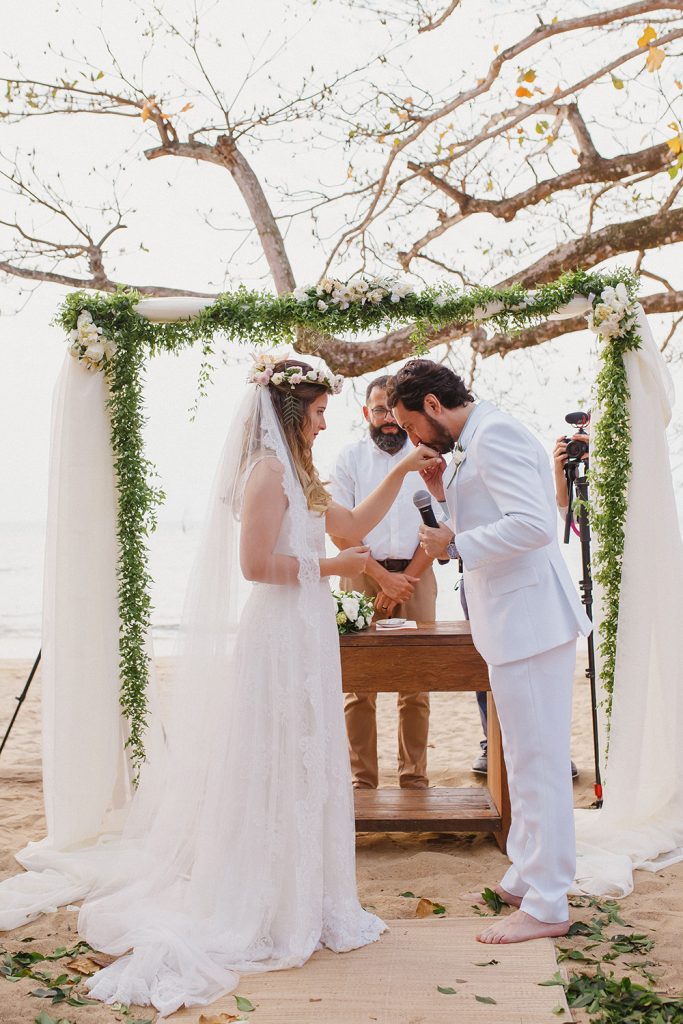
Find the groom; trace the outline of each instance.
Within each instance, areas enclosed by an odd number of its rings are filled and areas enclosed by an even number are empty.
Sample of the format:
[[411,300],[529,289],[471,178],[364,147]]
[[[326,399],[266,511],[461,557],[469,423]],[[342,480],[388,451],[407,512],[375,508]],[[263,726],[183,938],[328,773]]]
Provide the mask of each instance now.
[[450,524],[420,529],[422,547],[430,557],[462,558],[473,642],[489,666],[491,685],[501,725],[512,808],[512,822],[506,849],[512,864],[496,888],[503,901],[519,909],[484,930],[477,938],[490,944],[566,934],[569,927],[567,893],[575,873],[575,847],[570,759],[571,698],[577,636],[589,634],[592,625],[583,611],[559,549],[552,473],[544,448],[523,425],[487,401],[475,402],[461,378],[444,366],[423,358],[407,362],[388,383],[387,400],[396,420],[416,446],[420,441],[444,453],[455,450],[452,460],[423,475],[432,494],[446,508]]

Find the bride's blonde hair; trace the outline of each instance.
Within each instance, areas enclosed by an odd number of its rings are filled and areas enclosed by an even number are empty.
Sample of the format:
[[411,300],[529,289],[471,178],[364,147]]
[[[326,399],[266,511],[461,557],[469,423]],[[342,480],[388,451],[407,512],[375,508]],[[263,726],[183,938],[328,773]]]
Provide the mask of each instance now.
[[[309,420],[309,408],[314,401],[329,390],[325,385],[308,382],[297,383],[293,386],[288,382],[276,385],[271,382],[268,386],[271,392],[273,406],[281,426],[292,456],[292,460],[305,496],[309,510],[324,514],[331,503],[331,498],[314,465],[310,443],[304,435],[303,428]],[[314,368],[302,361],[289,359],[278,362],[273,368],[274,375],[289,368],[299,368],[305,374]],[[291,407],[287,408],[288,402],[293,397],[298,404],[298,412],[292,415]]]

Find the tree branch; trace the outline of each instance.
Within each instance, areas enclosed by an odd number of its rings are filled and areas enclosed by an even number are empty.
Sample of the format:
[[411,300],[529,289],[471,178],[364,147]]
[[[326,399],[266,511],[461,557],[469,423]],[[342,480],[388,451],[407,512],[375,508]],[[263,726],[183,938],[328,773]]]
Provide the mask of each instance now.
[[[587,329],[585,317],[581,316],[558,321],[549,321],[513,334],[497,333],[485,338],[472,339],[472,344],[478,354],[484,358],[498,354],[503,356],[512,351],[536,346],[564,335]],[[639,300],[646,314],[662,314],[683,311],[683,291],[678,290],[641,297]]]
[[229,136],[221,135],[213,146],[194,141],[187,143],[177,142],[145,151],[145,156],[150,160],[165,156],[178,156],[210,162],[228,169],[244,200],[259,237],[268,266],[278,293],[295,290],[296,282],[281,233],[262,187],[252,167]]
[[611,224],[590,234],[579,237],[560,245],[554,250],[527,267],[506,279],[498,287],[506,287],[514,283],[521,283],[528,287],[550,281],[566,271],[580,267],[591,268],[606,260],[624,253],[635,252],[644,247],[651,249],[683,240],[683,206],[634,220]]
[[69,275],[17,266],[5,261],[0,261],[0,271],[17,278],[40,282],[47,282],[77,289],[90,289],[108,292],[114,292],[119,288],[132,288],[144,295],[159,297],[186,296],[205,298],[214,298],[215,294],[189,290],[179,289],[163,286],[134,284],[129,282],[117,282],[95,274],[90,278],[79,278]]

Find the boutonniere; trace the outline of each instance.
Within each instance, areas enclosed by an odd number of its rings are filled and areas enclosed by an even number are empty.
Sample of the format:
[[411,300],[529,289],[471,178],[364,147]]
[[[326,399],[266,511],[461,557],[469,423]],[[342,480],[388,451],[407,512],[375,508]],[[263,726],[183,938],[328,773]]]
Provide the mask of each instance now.
[[459,442],[458,442],[455,447],[452,454],[451,466],[453,466],[453,472],[450,479],[446,485],[447,488],[452,484],[465,457],[465,452]]

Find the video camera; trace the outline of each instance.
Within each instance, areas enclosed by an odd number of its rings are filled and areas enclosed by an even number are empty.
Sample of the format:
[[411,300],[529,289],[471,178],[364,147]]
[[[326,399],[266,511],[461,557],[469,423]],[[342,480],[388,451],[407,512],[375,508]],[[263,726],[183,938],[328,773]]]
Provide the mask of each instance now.
[[588,435],[585,428],[590,421],[590,413],[576,412],[565,415],[565,421],[577,428],[577,434],[587,437],[585,441],[580,437],[576,436],[572,438],[564,437],[563,439],[566,444],[567,460],[565,464],[565,471],[574,467],[585,461],[585,457],[589,450]]

